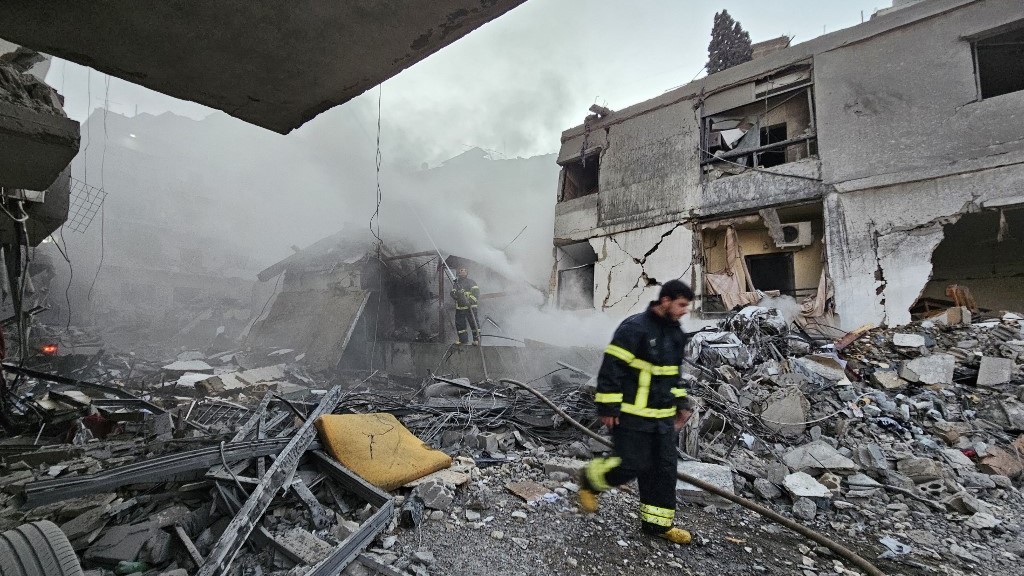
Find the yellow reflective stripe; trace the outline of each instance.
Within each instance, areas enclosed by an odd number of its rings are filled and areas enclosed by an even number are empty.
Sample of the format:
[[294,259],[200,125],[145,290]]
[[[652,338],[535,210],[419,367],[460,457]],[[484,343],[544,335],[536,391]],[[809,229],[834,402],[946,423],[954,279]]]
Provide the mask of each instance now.
[[677,408],[647,408],[652,376],[676,376],[680,374],[679,365],[667,366],[657,366],[647,361],[638,358],[626,349],[610,343],[605,350],[605,353],[622,360],[639,371],[638,378],[638,387],[633,403],[622,403],[621,412],[648,418],[665,418],[674,416]]
[[671,526],[675,515],[675,510],[642,504],[641,508],[642,521],[661,526]]
[[648,370],[641,370],[638,379],[638,387],[633,404],[638,407],[642,408],[647,406],[651,381],[651,372]]
[[676,416],[676,407],[662,409],[641,407],[634,404],[623,403],[620,408],[621,412],[638,416],[650,418],[664,418]]
[[687,393],[686,389],[682,388],[672,388],[670,391],[674,397],[679,398],[686,397]]
[[604,353],[620,359],[628,363],[632,362],[636,356],[624,348],[611,344],[606,347]]
[[607,458],[596,458],[589,462],[585,469],[585,475],[592,488],[600,492],[609,490],[611,487],[605,479],[606,474],[613,469],[621,464],[621,458],[615,457],[609,457]]
[[654,375],[661,376],[679,375],[679,366],[657,366],[640,359],[635,359],[629,362],[630,366],[639,370],[642,372],[648,372]]
[[623,400],[623,393],[602,393],[598,392],[595,395],[594,401],[600,403],[621,403]]

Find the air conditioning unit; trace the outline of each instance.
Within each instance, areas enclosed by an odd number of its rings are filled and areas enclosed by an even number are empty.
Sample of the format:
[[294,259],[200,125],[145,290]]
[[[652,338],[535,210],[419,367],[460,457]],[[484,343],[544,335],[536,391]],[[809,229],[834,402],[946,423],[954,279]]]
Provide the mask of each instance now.
[[811,222],[805,222],[785,223],[781,225],[783,241],[777,244],[778,248],[799,247],[807,246],[813,243],[814,239],[812,233]]

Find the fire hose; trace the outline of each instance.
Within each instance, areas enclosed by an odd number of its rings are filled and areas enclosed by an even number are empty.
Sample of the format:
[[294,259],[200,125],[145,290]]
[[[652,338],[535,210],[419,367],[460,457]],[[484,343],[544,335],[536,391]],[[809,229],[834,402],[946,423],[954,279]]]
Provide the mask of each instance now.
[[[870,576],[885,576],[884,572],[850,549],[805,526],[783,516],[768,508],[729,492],[702,480],[677,471],[678,479],[751,510],[773,522],[791,530],[810,540],[827,548],[838,555],[854,564]],[[551,408],[561,417],[575,428],[609,448],[613,447],[611,442],[582,425],[567,414],[536,389],[526,384],[512,379],[504,378],[499,381],[519,387],[531,393]]]

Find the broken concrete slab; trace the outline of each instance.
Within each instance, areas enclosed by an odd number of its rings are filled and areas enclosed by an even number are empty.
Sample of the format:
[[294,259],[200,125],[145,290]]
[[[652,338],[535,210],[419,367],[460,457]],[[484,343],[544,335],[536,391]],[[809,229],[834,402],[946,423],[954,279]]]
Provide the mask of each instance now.
[[[711,484],[730,494],[734,494],[734,488],[731,469],[725,466],[695,461],[680,461],[677,465],[677,472],[684,474]],[[729,507],[734,506],[731,502],[719,496],[714,496],[695,486],[681,480],[676,481],[676,493],[678,497],[685,501],[707,504],[712,504],[718,507]]]
[[988,447],[988,455],[980,460],[977,467],[981,472],[992,475],[999,475],[1014,479],[1024,471],[1024,461],[1022,457],[1005,450],[998,447]]
[[146,543],[143,555],[150,564],[159,566],[165,564],[170,561],[173,552],[172,537],[168,532],[159,529]]
[[440,479],[435,479],[421,484],[415,489],[415,493],[421,497],[425,507],[436,510],[446,511],[452,506],[455,497],[454,486]]
[[850,488],[879,488],[883,485],[870,477],[861,473],[857,473],[846,478],[847,484]]
[[796,438],[802,435],[806,428],[807,417],[810,409],[810,403],[801,391],[793,386],[772,393],[764,402],[760,418],[768,428],[789,438]]
[[944,460],[952,467],[956,469],[975,471],[975,463],[960,450],[953,448],[942,449],[941,453]]
[[936,354],[911,360],[903,364],[899,372],[900,377],[911,382],[926,384],[951,384],[955,367],[955,357],[949,354]]
[[812,476],[804,472],[796,472],[787,476],[784,481],[783,485],[786,490],[794,499],[805,498],[823,498],[830,499],[833,495],[829,489],[820,483]]
[[108,503],[92,508],[59,526],[77,550],[85,549],[94,540],[98,530],[106,526],[110,519],[107,513],[110,509]]
[[895,346],[899,347],[920,348],[926,346],[926,341],[924,336],[919,334],[895,333],[892,337],[892,341]]
[[544,461],[543,465],[545,474],[549,477],[552,472],[558,471],[566,473],[571,477],[577,477],[582,471],[586,465],[585,461],[570,458],[560,457],[554,457]]
[[795,471],[830,471],[842,474],[855,472],[860,468],[852,460],[843,455],[824,440],[819,440],[793,449],[783,456],[783,462],[791,469]]
[[294,526],[276,536],[276,540],[282,545],[309,565],[315,565],[329,554],[333,547],[310,532],[299,526]]
[[814,520],[817,512],[817,506],[814,501],[809,498],[800,497],[802,498],[797,498],[793,505],[793,514],[798,518],[809,522]]
[[178,372],[182,374],[187,373],[197,373],[214,374],[214,368],[205,362],[200,360],[191,360],[187,361],[176,361],[161,368],[168,372]]
[[113,564],[123,561],[134,561],[139,560],[143,548],[159,529],[154,523],[146,522],[140,524],[115,526],[106,530],[96,542],[86,550],[84,557],[88,560]]
[[471,474],[467,471],[456,470],[449,467],[449,469],[441,470],[410,482],[404,485],[405,488],[414,488],[424,483],[435,481],[440,481],[446,484],[457,486],[461,486],[470,480]]
[[968,491],[962,491],[947,498],[943,503],[951,510],[963,514],[973,514],[979,512],[988,512],[989,506]]
[[899,376],[897,372],[893,370],[879,370],[872,373],[870,378],[871,383],[884,390],[897,390],[905,388],[909,383]]
[[1015,363],[1013,359],[988,356],[984,356],[981,358],[977,380],[977,385],[982,386],[990,386],[1008,383],[1012,379]]
[[971,428],[969,424],[960,422],[947,422],[941,421],[933,423],[933,433],[944,440],[949,445],[956,445],[959,439],[970,432]]
[[753,489],[755,493],[764,499],[770,501],[781,497],[782,493],[776,485],[764,478],[756,478],[753,483]]
[[506,489],[518,496],[528,503],[533,503],[539,501],[552,493],[548,488],[541,484],[531,481],[523,481],[519,482],[512,482],[505,485]]
[[285,364],[279,364],[270,366],[248,370],[236,373],[237,378],[246,384],[253,385],[265,382],[274,382],[286,379],[286,375],[284,370]]
[[794,369],[803,374],[819,385],[829,385],[840,381],[846,378],[845,369],[833,356],[812,354],[792,360]]
[[911,479],[915,484],[919,484],[943,478],[943,469],[941,464],[937,461],[925,458],[907,458],[897,462],[897,470]]
[[965,523],[968,527],[973,528],[978,530],[991,529],[999,525],[1001,521],[988,512],[976,512]]

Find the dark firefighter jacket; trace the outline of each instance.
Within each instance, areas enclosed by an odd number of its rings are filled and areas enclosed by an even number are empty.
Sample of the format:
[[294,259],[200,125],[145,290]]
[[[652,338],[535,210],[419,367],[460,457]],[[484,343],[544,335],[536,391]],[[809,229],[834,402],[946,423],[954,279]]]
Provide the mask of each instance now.
[[477,307],[479,302],[480,292],[479,286],[470,277],[456,279],[453,289],[451,291],[451,295],[455,303],[457,310],[466,310]]
[[618,416],[620,425],[626,428],[646,430],[670,423],[678,408],[690,408],[690,400],[679,376],[687,339],[678,322],[659,316],[648,307],[645,312],[629,317],[620,324],[607,348],[599,373],[595,401],[599,416]]

